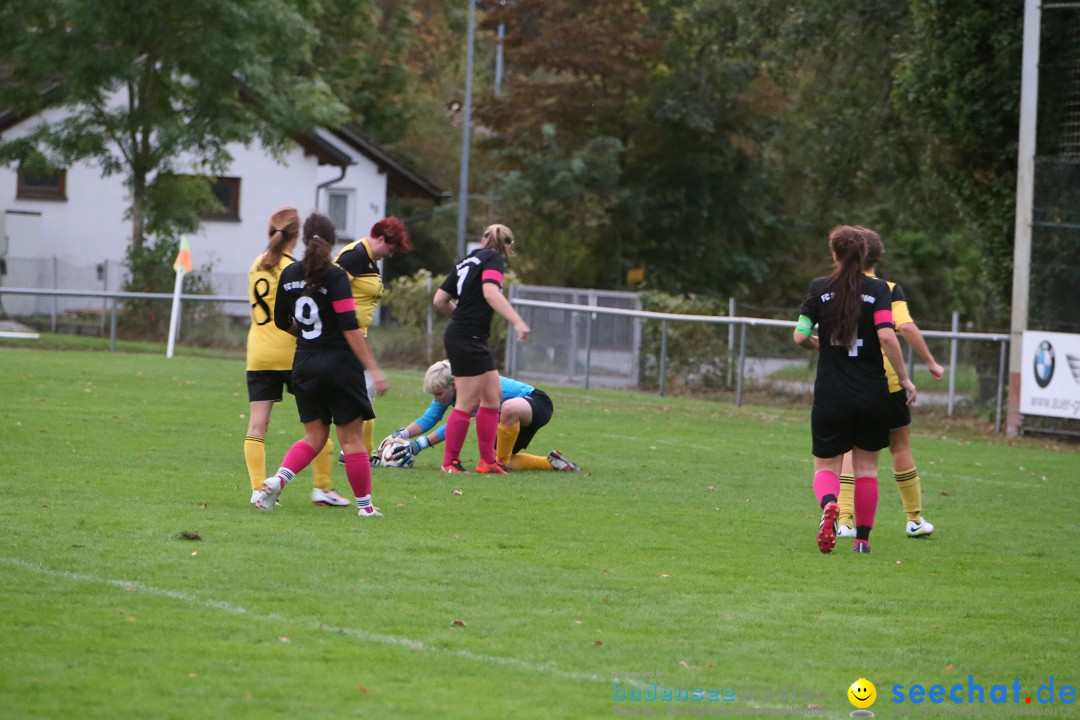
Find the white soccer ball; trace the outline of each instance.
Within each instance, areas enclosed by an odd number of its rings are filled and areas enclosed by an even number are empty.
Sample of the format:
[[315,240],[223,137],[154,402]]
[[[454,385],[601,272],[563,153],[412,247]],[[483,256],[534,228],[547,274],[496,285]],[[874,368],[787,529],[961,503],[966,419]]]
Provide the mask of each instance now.
[[[409,441],[399,437],[388,437],[381,444],[379,450],[379,455],[384,466],[389,467],[409,468],[413,465],[415,458],[413,454],[408,451]],[[404,447],[404,452],[400,451]]]

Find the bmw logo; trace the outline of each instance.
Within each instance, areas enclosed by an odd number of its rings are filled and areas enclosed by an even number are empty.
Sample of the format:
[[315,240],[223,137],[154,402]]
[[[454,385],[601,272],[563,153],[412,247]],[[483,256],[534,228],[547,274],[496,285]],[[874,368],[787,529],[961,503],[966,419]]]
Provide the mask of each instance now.
[[1055,366],[1055,358],[1053,346],[1046,339],[1039,344],[1035,354],[1033,367],[1035,379],[1040,388],[1046,388],[1049,384],[1052,378]]

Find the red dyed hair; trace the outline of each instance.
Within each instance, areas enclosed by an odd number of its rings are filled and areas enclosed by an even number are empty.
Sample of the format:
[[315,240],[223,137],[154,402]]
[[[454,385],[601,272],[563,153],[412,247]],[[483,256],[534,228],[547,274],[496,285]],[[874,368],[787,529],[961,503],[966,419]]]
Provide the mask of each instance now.
[[369,232],[369,237],[382,237],[387,244],[397,252],[404,253],[411,252],[412,248],[408,232],[403,223],[396,217],[391,216],[376,222]]

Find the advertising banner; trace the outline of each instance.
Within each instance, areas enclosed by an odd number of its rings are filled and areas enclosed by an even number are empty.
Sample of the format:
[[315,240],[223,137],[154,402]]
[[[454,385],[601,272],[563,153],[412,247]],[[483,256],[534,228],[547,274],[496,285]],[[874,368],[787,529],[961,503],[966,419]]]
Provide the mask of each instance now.
[[1023,362],[1021,370],[1021,410],[1022,414],[1076,419],[1080,419],[1080,335],[1026,330],[1023,334]]

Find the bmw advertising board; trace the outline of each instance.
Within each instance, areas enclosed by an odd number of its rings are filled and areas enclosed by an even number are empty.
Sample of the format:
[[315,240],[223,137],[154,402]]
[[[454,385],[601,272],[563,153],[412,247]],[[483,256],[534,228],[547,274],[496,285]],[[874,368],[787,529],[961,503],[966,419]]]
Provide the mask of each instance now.
[[1023,334],[1023,365],[1021,369],[1021,410],[1022,414],[1080,419],[1080,335],[1026,330]]

